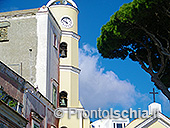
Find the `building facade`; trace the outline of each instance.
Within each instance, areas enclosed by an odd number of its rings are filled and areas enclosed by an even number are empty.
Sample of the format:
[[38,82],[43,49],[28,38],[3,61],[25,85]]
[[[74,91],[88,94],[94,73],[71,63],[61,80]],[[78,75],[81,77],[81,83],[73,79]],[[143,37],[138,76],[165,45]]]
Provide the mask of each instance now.
[[111,119],[107,118],[109,119],[101,119],[96,121],[92,123],[91,124],[92,127],[95,128],[125,128],[129,123],[129,119],[127,118],[125,119],[121,118],[115,119]]
[[10,12],[0,13],[0,28],[1,32],[0,45],[0,54],[4,56],[0,56],[0,60],[6,64],[32,84],[39,89],[40,92],[52,102],[54,98],[52,94],[54,85],[57,90],[58,86],[58,75],[59,69],[58,71],[59,63],[59,53],[58,46],[60,42],[61,35],[61,31],[57,23],[50,12],[47,8],[41,7],[43,8]]
[[35,88],[27,81],[22,77],[16,73],[7,66],[1,62],[0,63],[0,127],[5,128],[26,128],[58,128],[59,119],[57,119],[54,115],[55,106]]
[[[16,100],[21,100],[20,102],[23,106],[21,115],[28,121],[27,128],[76,128],[88,128],[90,123],[89,119],[84,119],[81,115],[80,119],[75,115],[68,119],[68,109],[72,108],[82,112],[84,109],[79,100],[79,75],[80,71],[78,61],[79,61],[78,54],[79,41],[80,37],[78,34],[78,9],[75,3],[71,0],[50,0],[48,3],[40,8],[34,9],[16,11],[0,13],[0,57],[1,65],[13,73],[11,80],[15,75],[16,80],[20,79],[24,81],[24,83],[16,85],[12,84],[10,90],[8,86],[3,86],[3,90],[4,92],[8,91]],[[55,118],[54,113],[56,108],[61,108],[64,112],[65,116],[61,119]],[[13,90],[13,86],[22,87],[14,93]],[[4,80],[8,82],[9,78]],[[20,93],[20,97],[16,96]]]

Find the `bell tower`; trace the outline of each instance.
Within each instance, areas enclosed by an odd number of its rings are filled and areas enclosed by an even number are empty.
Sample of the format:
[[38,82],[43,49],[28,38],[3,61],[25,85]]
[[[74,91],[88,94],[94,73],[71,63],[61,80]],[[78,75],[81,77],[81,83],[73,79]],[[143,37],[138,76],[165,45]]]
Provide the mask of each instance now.
[[[78,14],[79,12],[75,3],[71,0],[61,0],[63,1],[58,1],[50,2],[54,4],[47,4],[47,6],[50,6],[49,9],[58,23],[61,28],[62,32],[61,40],[60,45],[60,93],[64,91],[67,95],[67,103],[66,107],[73,107],[77,108],[78,107],[82,107],[79,102],[79,76],[80,70],[78,66],[79,65],[78,60],[79,62],[78,53],[78,44],[80,37],[78,34]],[[63,99],[60,100],[64,101]]]
[[75,3],[71,0],[50,0],[46,5],[49,9],[52,14],[54,19],[56,20],[60,27],[62,32],[61,32],[60,53],[60,89],[59,94],[60,92],[59,103],[59,107],[64,110],[64,117],[60,119],[59,127],[62,128],[85,128],[89,127],[89,119],[83,119],[83,117],[82,117],[78,119],[77,115],[73,115],[70,120],[69,118],[68,120],[68,109],[74,109],[78,110],[83,111],[84,109],[79,100],[79,76],[80,72],[79,65],[79,58],[78,54],[79,42],[80,37],[78,34],[78,14],[79,12]]

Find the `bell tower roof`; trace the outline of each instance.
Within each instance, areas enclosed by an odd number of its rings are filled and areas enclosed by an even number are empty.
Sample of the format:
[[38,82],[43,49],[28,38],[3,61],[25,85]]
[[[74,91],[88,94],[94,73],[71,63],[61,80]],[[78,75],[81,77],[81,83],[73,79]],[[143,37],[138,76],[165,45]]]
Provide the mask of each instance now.
[[77,7],[76,3],[72,0],[50,0],[47,4],[46,6],[49,7],[52,5],[58,4],[59,5],[67,5],[68,3],[72,5],[73,7],[77,8]]

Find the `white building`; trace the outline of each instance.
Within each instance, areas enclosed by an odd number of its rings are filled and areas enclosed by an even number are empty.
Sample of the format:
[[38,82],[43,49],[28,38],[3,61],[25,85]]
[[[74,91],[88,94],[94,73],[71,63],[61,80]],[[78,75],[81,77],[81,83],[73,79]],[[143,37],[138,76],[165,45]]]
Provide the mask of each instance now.
[[107,118],[109,119],[104,119],[98,120],[94,122],[90,125],[92,125],[92,127],[97,128],[125,128],[125,125],[126,127],[129,123],[129,119],[128,118],[126,119],[121,118],[117,119],[111,119]]
[[170,128],[170,119],[162,113],[161,106],[161,104],[153,102],[154,103],[152,103],[148,106],[149,112],[149,117],[147,118],[138,118],[134,120],[130,123],[128,124],[126,128]]

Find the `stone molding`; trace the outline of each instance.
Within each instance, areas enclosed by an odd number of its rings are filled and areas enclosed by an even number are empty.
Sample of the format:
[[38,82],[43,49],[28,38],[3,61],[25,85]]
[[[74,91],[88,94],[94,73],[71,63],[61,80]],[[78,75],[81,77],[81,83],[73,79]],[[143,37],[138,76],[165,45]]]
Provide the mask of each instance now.
[[16,11],[6,12],[0,13],[0,20],[7,19],[16,18],[20,17],[24,17],[36,15],[36,13],[37,13],[39,9],[37,8],[35,9],[22,10]]
[[80,74],[81,69],[80,71],[80,69],[73,66],[61,65],[60,66],[60,70],[70,70],[76,73]]

